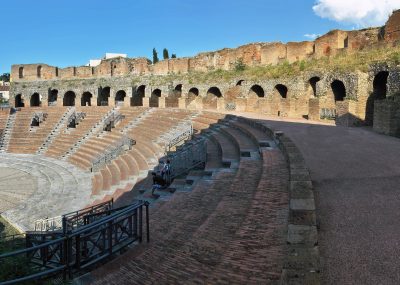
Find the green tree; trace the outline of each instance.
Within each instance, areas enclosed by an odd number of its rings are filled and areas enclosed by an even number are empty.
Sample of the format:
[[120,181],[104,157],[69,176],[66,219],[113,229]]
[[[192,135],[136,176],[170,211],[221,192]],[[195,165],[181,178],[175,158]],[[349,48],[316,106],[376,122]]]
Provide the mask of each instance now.
[[176,54],[172,54],[171,57],[172,58],[177,58]]
[[240,58],[236,60],[235,64],[234,68],[235,66],[235,71],[244,71],[246,69],[246,65],[243,63],[243,59]]
[[158,54],[155,48],[153,48],[153,64],[157,64],[155,63],[159,62]]
[[163,58],[164,60],[169,59],[169,54],[168,49],[164,48],[163,51]]
[[0,75],[0,81],[9,82],[10,80],[10,73],[2,73],[4,74]]

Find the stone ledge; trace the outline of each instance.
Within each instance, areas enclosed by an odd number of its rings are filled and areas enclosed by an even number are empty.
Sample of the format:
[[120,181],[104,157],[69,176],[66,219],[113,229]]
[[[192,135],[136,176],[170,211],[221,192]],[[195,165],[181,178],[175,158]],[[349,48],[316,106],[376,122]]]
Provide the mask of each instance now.
[[260,121],[250,120],[239,116],[239,120],[258,128],[274,138],[279,148],[285,156],[289,170],[289,177],[290,183],[288,189],[290,196],[289,206],[290,204],[287,236],[288,250],[282,272],[280,284],[306,284],[315,285],[320,284],[320,271],[318,243],[317,218],[313,189],[309,171],[306,165],[304,158],[294,142],[281,131],[274,130],[261,123]]

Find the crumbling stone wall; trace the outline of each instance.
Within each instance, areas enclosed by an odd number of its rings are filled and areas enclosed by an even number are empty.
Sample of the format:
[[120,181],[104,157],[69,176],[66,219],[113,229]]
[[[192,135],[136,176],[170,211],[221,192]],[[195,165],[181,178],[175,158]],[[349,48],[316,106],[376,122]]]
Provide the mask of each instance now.
[[388,135],[400,137],[400,100],[386,99],[388,100],[384,100],[376,101],[375,103],[374,118],[374,122],[373,127],[374,131]]

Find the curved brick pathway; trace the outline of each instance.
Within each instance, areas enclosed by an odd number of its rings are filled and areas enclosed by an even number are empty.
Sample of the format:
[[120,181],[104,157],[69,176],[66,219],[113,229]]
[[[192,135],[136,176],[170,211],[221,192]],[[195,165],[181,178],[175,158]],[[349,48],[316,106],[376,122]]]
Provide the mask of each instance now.
[[316,193],[318,214],[320,219],[320,230],[319,234],[322,266],[322,284],[400,284],[400,271],[398,266],[400,253],[400,145],[400,139],[377,134],[366,128],[348,128],[322,125],[276,121],[266,121],[269,126],[284,131],[297,145],[303,154],[310,170]]

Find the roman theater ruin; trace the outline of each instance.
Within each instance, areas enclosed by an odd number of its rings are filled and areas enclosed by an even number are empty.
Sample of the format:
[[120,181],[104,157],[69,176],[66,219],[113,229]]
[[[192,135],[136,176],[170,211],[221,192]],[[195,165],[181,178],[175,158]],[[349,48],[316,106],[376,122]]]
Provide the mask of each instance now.
[[[397,47],[400,37],[400,11],[395,11],[383,27],[349,31],[334,30],[312,41],[281,43],[254,43],[234,48],[202,53],[193,57],[164,60],[152,65],[146,58],[115,58],[102,60],[98,66],[57,67],[44,64],[14,64],[11,71],[10,108],[0,110],[0,211],[3,218],[25,236],[27,248],[21,253],[0,254],[0,266],[22,253],[37,265],[34,271],[15,277],[30,280],[57,275],[65,279],[78,278],[84,284],[316,284],[339,280],[345,262],[333,257],[340,250],[330,244],[342,244],[343,240],[326,229],[339,213],[325,199],[324,189],[331,187],[341,189],[358,188],[342,177],[359,177],[363,164],[355,155],[382,141],[399,151],[396,136],[400,136],[400,68],[397,61],[372,61],[366,68],[302,69],[302,65],[312,62],[329,63],[340,56],[355,57],[362,53]],[[171,160],[173,180],[169,187],[151,194],[153,172],[167,159]],[[258,76],[256,70],[282,66],[298,66],[298,73]],[[390,154],[372,153],[369,167],[381,162],[395,160],[398,152]],[[386,177],[391,177],[388,188],[399,187],[390,169],[385,169]],[[240,70],[240,64],[255,72],[250,74]],[[350,211],[343,193],[341,203]],[[380,177],[379,168],[370,171]],[[354,253],[348,260],[358,261]]]

